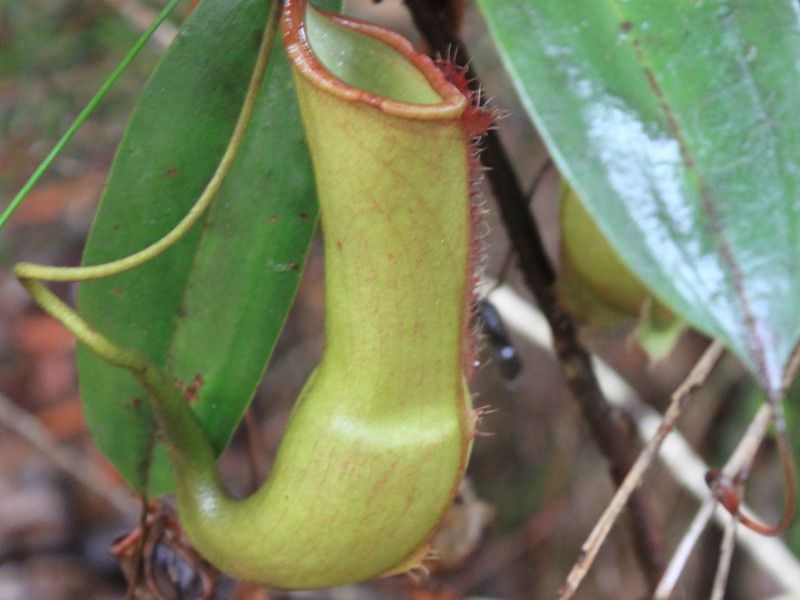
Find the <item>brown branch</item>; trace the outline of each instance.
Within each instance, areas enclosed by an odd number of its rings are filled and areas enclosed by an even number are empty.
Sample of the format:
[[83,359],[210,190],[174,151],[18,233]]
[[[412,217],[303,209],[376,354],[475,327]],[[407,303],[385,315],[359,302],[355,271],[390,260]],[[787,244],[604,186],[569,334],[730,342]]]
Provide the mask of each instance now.
[[[633,434],[621,413],[610,405],[600,389],[587,352],[578,341],[574,323],[557,301],[553,287],[555,276],[519,181],[496,131],[490,130],[484,140],[481,162],[488,168],[487,177],[497,202],[500,214],[526,283],[548,321],[553,332],[556,350],[568,387],[581,408],[594,438],[609,462],[611,473],[617,485],[621,484],[636,458]],[[663,542],[657,528],[651,493],[640,487],[632,493],[628,509],[634,544],[651,591],[656,587],[664,568]],[[442,3],[425,0],[405,0],[415,24],[434,51],[444,56],[455,56],[459,63],[467,66],[471,87],[479,89],[479,81],[463,45],[454,31],[448,26],[447,13]]]
[[589,536],[582,546],[580,555],[559,592],[558,600],[569,600],[574,594],[587,573],[619,514],[639,486],[645,473],[657,455],[663,441],[672,430],[687,401],[695,390],[703,384],[724,351],[724,347],[718,342],[714,342],[705,352],[684,381],[673,394],[669,405],[656,432],[645,446],[604,512],[598,520]]
[[30,443],[50,461],[88,489],[105,500],[123,516],[128,516],[137,510],[139,505],[125,489],[112,483],[98,466],[78,451],[57,441],[46,427],[33,415],[18,406],[4,395],[0,393],[0,425],[9,429]]
[[[679,432],[674,431],[663,445],[659,457],[674,479],[691,495],[703,503],[703,507],[694,519],[675,553],[662,581],[669,588],[665,590],[660,585],[653,600],[666,600],[673,597],[672,591],[680,571],[687,562],[692,547],[701,534],[712,514],[718,525],[725,526],[728,514],[721,510],[714,512],[715,502],[702,478],[709,468],[694,452]],[[738,529],[737,541],[750,557],[778,586],[788,591],[800,589],[800,563],[782,541],[774,537],[765,537],[745,528]],[[496,307],[511,330],[543,351],[552,352],[552,336],[541,312],[507,285],[495,288],[487,281],[489,299]],[[592,358],[598,378],[610,401],[630,413],[635,420],[640,437],[648,441],[660,428],[662,416],[641,401],[636,394],[617,373],[600,359]],[[746,432],[723,468],[723,473],[734,478],[749,460],[750,450],[746,450],[746,446],[758,445],[772,418],[772,408],[765,404],[753,419]]]

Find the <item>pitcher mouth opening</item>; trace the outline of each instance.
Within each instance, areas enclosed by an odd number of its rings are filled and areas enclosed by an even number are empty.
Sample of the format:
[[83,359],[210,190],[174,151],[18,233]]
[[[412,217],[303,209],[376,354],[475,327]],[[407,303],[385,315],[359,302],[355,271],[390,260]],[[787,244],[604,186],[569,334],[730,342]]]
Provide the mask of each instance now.
[[[287,52],[294,67],[317,87],[344,100],[358,102],[378,109],[387,114],[407,119],[428,121],[458,119],[465,110],[468,100],[456,87],[449,82],[438,67],[428,57],[417,52],[407,40],[397,33],[363,21],[317,9],[305,0],[287,0],[281,21],[282,31]],[[408,102],[360,89],[343,80],[324,64],[313,50],[307,23],[307,9],[343,28],[368,37],[387,46],[396,52],[398,59],[406,61],[420,73],[432,92],[439,96],[440,101],[431,103]]]

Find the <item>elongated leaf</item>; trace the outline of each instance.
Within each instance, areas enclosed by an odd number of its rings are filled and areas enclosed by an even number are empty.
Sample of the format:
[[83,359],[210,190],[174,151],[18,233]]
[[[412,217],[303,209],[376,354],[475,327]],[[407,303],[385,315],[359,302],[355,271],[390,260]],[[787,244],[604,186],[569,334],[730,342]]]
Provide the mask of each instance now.
[[[224,447],[254,393],[295,292],[317,214],[311,170],[297,111],[288,63],[278,40],[252,120],[236,161],[207,218],[171,249],[148,264],[120,276],[80,285],[79,310],[88,321],[117,343],[140,350],[187,386],[201,381],[194,406],[217,452]],[[181,219],[210,179],[231,135],[253,67],[269,4],[261,0],[206,0],[199,5],[149,81],[136,108],[116,158],[84,256],[84,264],[96,264],[125,256],[157,240]],[[154,495],[169,491],[172,485],[165,449],[155,444],[155,430],[144,391],[128,373],[110,366],[83,349],[78,360],[86,417],[96,442],[134,488]]]
[[664,302],[698,328],[722,340],[737,353],[771,393],[777,393],[786,365],[800,338],[800,237],[798,233],[800,206],[800,122],[795,117],[800,89],[800,16],[794,0],[667,2],[647,0],[615,0],[542,2],[538,0],[478,1],[525,104],[562,170],[627,265]]

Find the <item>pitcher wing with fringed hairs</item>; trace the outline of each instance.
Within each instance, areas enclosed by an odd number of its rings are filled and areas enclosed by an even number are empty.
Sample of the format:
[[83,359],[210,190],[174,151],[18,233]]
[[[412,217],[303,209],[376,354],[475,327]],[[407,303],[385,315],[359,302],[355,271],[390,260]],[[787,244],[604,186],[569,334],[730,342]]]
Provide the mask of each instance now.
[[[407,570],[420,564],[428,552],[428,543],[463,476],[474,432],[474,417],[464,377],[471,363],[470,322],[475,251],[471,174],[475,161],[472,139],[489,122],[465,87],[462,73],[451,66],[442,71],[396,34],[371,25],[318,11],[301,0],[287,0],[281,22],[317,181],[326,253],[326,346],[321,362],[299,396],[267,483],[245,500],[231,499],[221,482],[209,440],[172,378],[137,352],[118,347],[93,329],[38,281],[87,279],[131,268],[127,259],[108,265],[70,270],[19,264],[15,273],[38,301],[76,334],[80,341],[110,363],[129,369],[147,390],[169,452],[175,478],[178,510],[184,530],[197,549],[218,568],[238,578],[278,588],[315,588],[339,585]],[[148,255],[162,251],[160,243],[147,250]]]

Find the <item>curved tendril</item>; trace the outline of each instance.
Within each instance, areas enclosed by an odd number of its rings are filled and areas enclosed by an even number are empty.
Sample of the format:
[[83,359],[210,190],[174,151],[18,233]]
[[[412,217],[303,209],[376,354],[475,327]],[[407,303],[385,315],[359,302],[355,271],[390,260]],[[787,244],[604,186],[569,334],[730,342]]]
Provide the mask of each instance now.
[[[180,430],[175,436],[184,440],[187,452],[199,476],[213,479],[213,457],[208,456],[208,445],[203,437],[197,435],[198,424],[186,416],[187,406],[181,400],[169,377],[141,353],[115,344],[82,319],[78,313],[49,290],[43,281],[84,281],[118,274],[145,263],[169,248],[189,230],[214,200],[237,155],[252,115],[257,97],[261,87],[274,43],[282,3],[276,0],[270,13],[239,117],[227,148],[213,176],[190,212],[165,236],[150,246],[125,258],[100,265],[72,268],[64,268],[26,263],[18,263],[14,269],[15,276],[45,312],[56,318],[83,343],[108,363],[129,370],[149,392],[158,408],[159,418],[163,426],[173,432]],[[192,440],[197,442],[190,446]]]
[[766,536],[774,536],[779,534],[787,528],[793,519],[796,492],[793,457],[786,433],[785,422],[779,406],[773,405],[773,415],[776,431],[776,439],[782,465],[785,489],[784,502],[784,510],[780,521],[773,525],[766,523],[757,517],[749,515],[741,511],[741,498],[736,489],[737,483],[718,469],[713,469],[708,471],[705,478],[714,498],[734,517],[743,525],[751,530]]
[[[261,88],[274,44],[282,3],[277,0],[272,5],[252,74],[239,115],[227,147],[213,175],[200,196],[186,216],[169,232],[153,244],[124,258],[98,265],[65,268],[27,263],[18,263],[14,269],[16,277],[31,291],[31,287],[25,282],[33,280],[57,282],[68,282],[94,280],[120,274],[139,266],[158,256],[183,237],[209,208],[215,199],[234,162],[250,122],[259,92]],[[32,292],[36,300],[41,304],[38,296]]]

